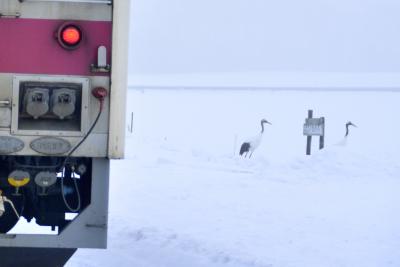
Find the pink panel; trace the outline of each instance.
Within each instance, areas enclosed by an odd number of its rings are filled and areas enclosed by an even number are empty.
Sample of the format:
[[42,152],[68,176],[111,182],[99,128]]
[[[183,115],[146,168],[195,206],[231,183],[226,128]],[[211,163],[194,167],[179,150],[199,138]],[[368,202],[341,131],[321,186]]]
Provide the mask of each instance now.
[[108,59],[107,63],[110,63],[111,55],[111,41],[112,23],[103,21],[75,21],[81,27],[83,34],[83,38],[81,46],[75,50],[71,51],[63,49],[58,43],[55,37],[55,33],[59,26],[65,22],[61,20],[35,19],[7,19],[1,18],[0,23],[0,73],[50,74],[69,75],[85,75],[83,76],[98,75],[90,72],[90,64],[97,62],[97,50],[98,46],[103,45],[107,47]]

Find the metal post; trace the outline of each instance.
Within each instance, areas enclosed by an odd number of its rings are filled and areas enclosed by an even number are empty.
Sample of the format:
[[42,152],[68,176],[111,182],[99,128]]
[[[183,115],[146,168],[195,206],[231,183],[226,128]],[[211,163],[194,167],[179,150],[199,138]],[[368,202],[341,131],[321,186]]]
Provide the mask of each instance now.
[[131,116],[130,129],[130,133],[134,132],[133,131],[133,112],[131,112]]
[[320,136],[319,143],[319,148],[320,150],[324,148],[324,144],[325,130],[325,121],[324,117],[321,118],[323,125],[324,128],[323,135]]
[[[306,155],[311,155],[311,148],[312,136],[307,136],[307,140]],[[308,118],[312,118],[313,116],[313,110],[308,110]]]

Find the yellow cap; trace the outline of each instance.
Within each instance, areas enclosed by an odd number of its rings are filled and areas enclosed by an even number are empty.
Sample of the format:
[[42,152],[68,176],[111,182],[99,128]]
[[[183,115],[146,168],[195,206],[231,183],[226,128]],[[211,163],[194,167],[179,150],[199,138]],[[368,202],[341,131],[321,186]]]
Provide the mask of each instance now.
[[9,184],[15,187],[20,187],[24,186],[29,183],[30,179],[31,178],[27,177],[20,179],[16,179],[12,177],[9,177],[8,180]]

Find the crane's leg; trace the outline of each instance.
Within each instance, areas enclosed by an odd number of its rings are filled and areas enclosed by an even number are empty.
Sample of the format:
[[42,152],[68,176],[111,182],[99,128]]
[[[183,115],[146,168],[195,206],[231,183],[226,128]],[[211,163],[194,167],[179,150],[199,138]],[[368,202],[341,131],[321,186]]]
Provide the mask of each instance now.
[[251,152],[249,158],[251,158],[251,157],[253,153],[254,152]]

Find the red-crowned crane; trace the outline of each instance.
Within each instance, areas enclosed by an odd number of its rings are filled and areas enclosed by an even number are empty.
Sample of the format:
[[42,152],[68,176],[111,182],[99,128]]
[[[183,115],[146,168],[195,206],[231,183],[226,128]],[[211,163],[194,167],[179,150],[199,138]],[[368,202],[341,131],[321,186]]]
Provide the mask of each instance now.
[[357,126],[350,121],[346,123],[346,130],[345,137],[347,137],[349,133],[349,126],[352,126],[357,128]]
[[346,124],[346,132],[344,138],[336,145],[342,146],[346,146],[347,144],[348,137],[349,133],[349,126],[352,126],[357,128],[357,126],[350,121],[349,120]]
[[261,132],[256,136],[244,142],[241,146],[239,154],[242,156],[247,157],[248,153],[250,152],[249,158],[251,158],[252,155],[254,151],[260,144],[261,143],[264,131],[264,124],[267,123],[271,125],[272,124],[265,119],[262,119],[261,122]]

